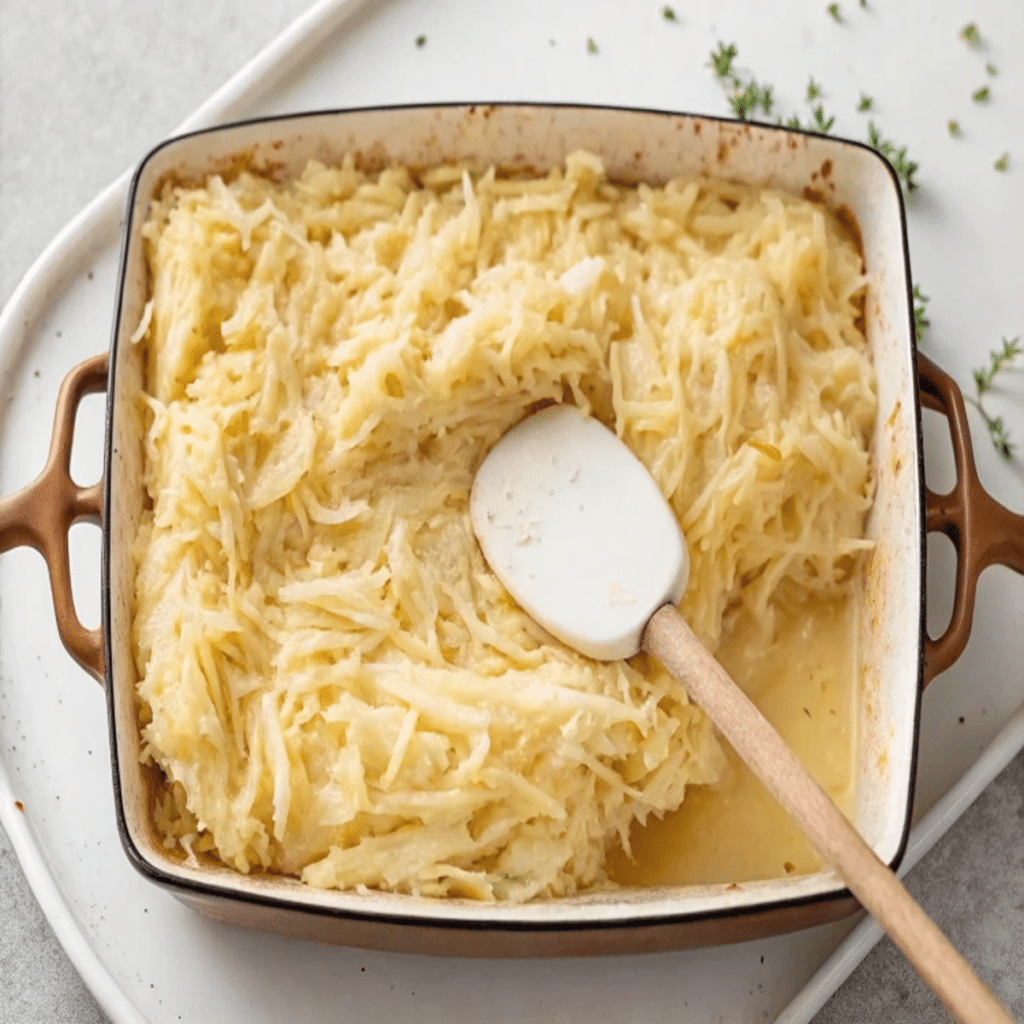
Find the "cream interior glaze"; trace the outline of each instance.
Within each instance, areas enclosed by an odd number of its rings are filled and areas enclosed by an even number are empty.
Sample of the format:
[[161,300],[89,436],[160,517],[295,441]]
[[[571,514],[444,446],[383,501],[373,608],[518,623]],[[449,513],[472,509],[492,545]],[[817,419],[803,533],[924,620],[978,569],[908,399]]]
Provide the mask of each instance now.
[[[757,625],[749,621],[740,621],[717,652],[717,657],[848,818],[854,816],[856,792],[856,689],[854,649],[855,625],[854,601],[816,600],[780,615],[775,643],[765,658],[754,658],[745,639]],[[718,785],[690,787],[680,810],[632,829],[633,862],[619,850],[610,860],[614,880],[626,885],[678,885],[742,882],[813,873],[821,868],[820,858],[798,827],[730,748],[727,767]]]

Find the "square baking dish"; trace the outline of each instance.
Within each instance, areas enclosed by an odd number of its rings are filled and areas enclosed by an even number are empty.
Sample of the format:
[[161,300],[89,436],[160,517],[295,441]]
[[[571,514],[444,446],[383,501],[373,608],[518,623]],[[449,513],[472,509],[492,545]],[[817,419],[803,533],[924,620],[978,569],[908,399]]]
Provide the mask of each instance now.
[[153,195],[167,179],[191,181],[244,164],[271,168],[275,176],[297,175],[311,158],[332,163],[350,152],[368,170],[396,162],[419,167],[457,159],[510,171],[549,168],[577,148],[596,152],[614,181],[659,183],[678,175],[699,174],[811,196],[829,205],[859,237],[871,284],[865,311],[867,336],[877,371],[879,409],[873,453],[878,495],[867,528],[876,545],[857,586],[860,688],[856,825],[884,862],[896,866],[908,833],[924,650],[922,626],[923,514],[917,391],[904,217],[899,185],[887,163],[867,147],[826,137],[704,117],[605,108],[500,105],[421,107],[344,111],[250,122],[170,140],[149,154],[134,177],[125,224],[120,287],[110,355],[108,467],[106,475],[104,629],[115,786],[120,830],[128,856],[140,871],[194,908],[219,919],[291,934],[382,948],[489,956],[602,953],[714,944],[789,930],[847,915],[857,905],[832,872],[750,883],[693,887],[635,888],[515,905],[315,890],[293,879],[261,874],[245,876],[208,860],[194,867],[164,850],[149,820],[152,780],[139,763],[139,731],[131,637],[133,569],[127,540],[135,534],[142,508],[138,352],[129,342],[149,296],[141,230]]
[[[1016,520],[987,496],[977,482],[960,392],[943,372],[915,354],[906,235],[900,186],[891,168],[876,152],[860,144],[769,126],[650,111],[555,105],[449,105],[339,111],[248,122],[170,140],[148,155],[133,178],[126,218],[111,350],[71,371],[60,394],[51,459],[37,482],[0,504],[0,551],[25,542],[47,555],[60,634],[76,661],[107,684],[114,786],[120,835],[130,860],[143,874],[204,914],[239,924],[347,944],[418,952],[494,956],[612,953],[717,944],[790,930],[844,916],[857,905],[832,872],[737,884],[616,889],[514,905],[321,890],[272,874],[241,875],[208,858],[191,863],[165,849],[152,823],[152,801],[160,782],[155,769],[141,767],[136,675],[131,642],[134,578],[131,546],[143,508],[140,350],[129,342],[143,315],[149,288],[141,228],[161,185],[251,167],[282,177],[298,174],[310,158],[332,163],[351,153],[368,172],[397,162],[415,167],[455,160],[508,172],[547,170],[578,148],[595,152],[613,181],[660,183],[678,175],[701,175],[801,194],[828,205],[859,244],[870,281],[863,320],[877,375],[878,410],[871,453],[877,497],[866,527],[874,545],[856,581],[858,691],[855,825],[885,863],[896,866],[908,835],[921,690],[925,682],[952,663],[967,642],[977,575],[989,563],[1014,563]],[[103,519],[102,627],[85,631],[73,610],[67,552],[67,529],[78,518]],[[67,474],[75,409],[83,394],[107,387],[107,446],[103,486],[79,489]],[[956,601],[951,626],[937,642],[923,632],[925,530],[942,530],[959,552]],[[934,496],[924,487],[920,438],[921,402],[948,414],[960,479],[952,496]]]

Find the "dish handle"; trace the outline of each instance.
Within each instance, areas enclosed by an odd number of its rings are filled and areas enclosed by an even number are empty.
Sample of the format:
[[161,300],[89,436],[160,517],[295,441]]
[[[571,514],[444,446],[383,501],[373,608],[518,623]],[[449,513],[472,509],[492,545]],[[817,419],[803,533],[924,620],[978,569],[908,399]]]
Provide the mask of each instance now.
[[977,583],[982,570],[998,563],[1024,574],[1024,517],[1007,510],[984,489],[977,473],[964,400],[961,390],[951,377],[925,356],[918,353],[918,376],[922,405],[946,415],[953,444],[957,483],[948,494],[937,494],[926,486],[926,533],[941,532],[951,540],[957,553],[954,606],[950,621],[944,633],[937,640],[925,635],[924,652],[924,681],[925,685],[953,664],[966,647],[972,626]]
[[104,661],[102,629],[90,630],[83,626],[75,609],[72,594],[68,537],[71,525],[80,521],[101,522],[103,501],[102,480],[89,487],[79,487],[70,476],[70,460],[76,413],[80,403],[86,395],[103,391],[107,388],[108,356],[104,353],[89,359],[75,367],[64,380],[59,391],[49,455],[45,467],[35,481],[16,494],[0,500],[0,554],[20,545],[33,547],[43,555],[48,567],[59,635],[66,648],[78,664],[102,683],[104,679]]

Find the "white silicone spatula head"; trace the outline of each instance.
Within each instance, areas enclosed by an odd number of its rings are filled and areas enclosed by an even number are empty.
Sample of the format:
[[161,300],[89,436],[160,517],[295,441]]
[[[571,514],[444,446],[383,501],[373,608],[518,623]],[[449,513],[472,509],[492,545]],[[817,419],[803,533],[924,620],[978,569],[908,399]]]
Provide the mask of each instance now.
[[477,472],[470,503],[473,526],[489,565],[520,605],[551,633],[580,652],[600,661],[628,657],[639,651],[644,626],[662,604],[679,602],[687,583],[689,564],[684,538],[672,512],[646,468],[611,431],[571,406],[555,405],[525,419],[498,442]]

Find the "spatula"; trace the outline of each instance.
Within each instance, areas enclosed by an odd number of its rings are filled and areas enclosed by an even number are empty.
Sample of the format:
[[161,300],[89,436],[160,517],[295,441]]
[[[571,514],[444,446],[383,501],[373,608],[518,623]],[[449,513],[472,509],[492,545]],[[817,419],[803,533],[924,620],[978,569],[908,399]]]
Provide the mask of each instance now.
[[676,609],[687,584],[689,561],[685,540],[672,512],[646,468],[611,431],[571,406],[555,405],[524,419],[496,444],[476,474],[470,505],[473,527],[489,565],[518,603],[554,636],[591,658],[606,660],[629,657],[642,649],[657,658],[684,686],[741,757],[801,827],[826,862],[835,869],[862,905],[877,919],[958,1021],[973,1024],[1009,1022],[1013,1019],[813,779],[760,712],[696,638]]

